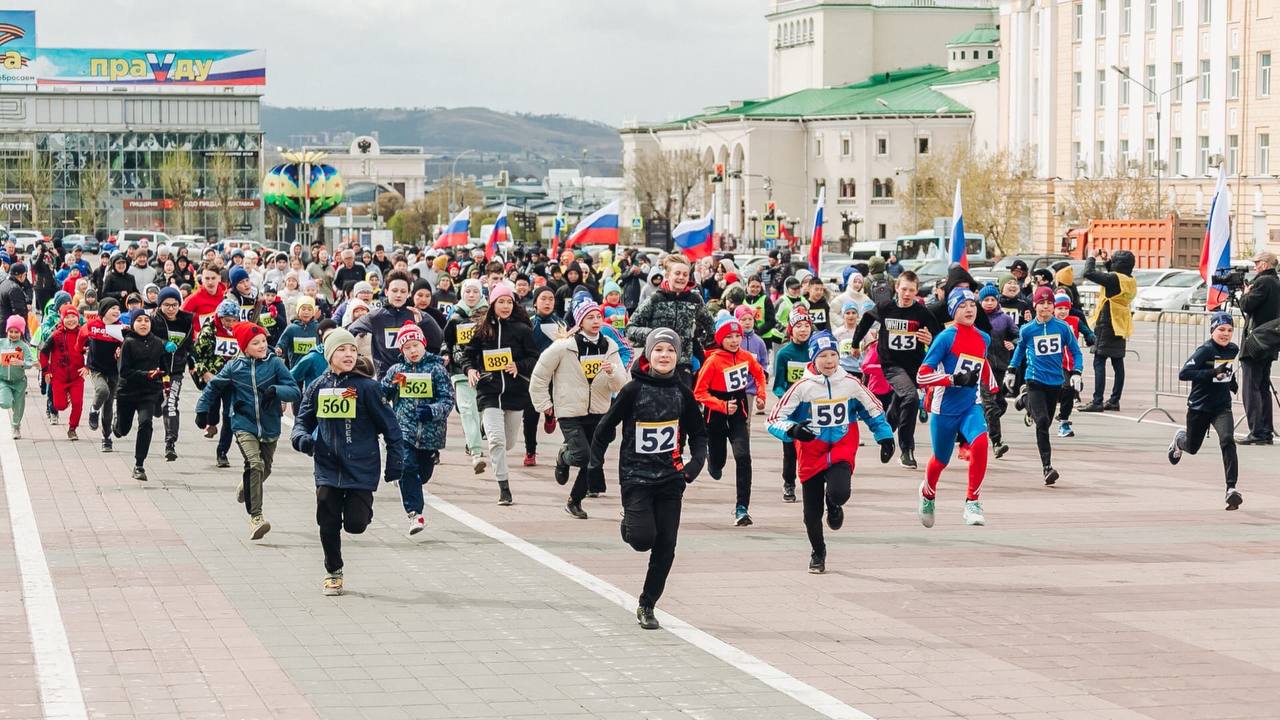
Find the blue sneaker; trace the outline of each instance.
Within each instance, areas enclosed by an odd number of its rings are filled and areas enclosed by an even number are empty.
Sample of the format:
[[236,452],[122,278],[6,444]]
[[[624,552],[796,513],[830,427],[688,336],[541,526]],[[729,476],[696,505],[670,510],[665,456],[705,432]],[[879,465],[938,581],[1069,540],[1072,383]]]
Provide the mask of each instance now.
[[753,522],[745,506],[738,505],[735,510],[735,526],[740,527],[751,526]]
[[1074,437],[1074,433],[1070,421],[1064,421],[1060,423],[1058,435],[1061,438],[1065,438]]

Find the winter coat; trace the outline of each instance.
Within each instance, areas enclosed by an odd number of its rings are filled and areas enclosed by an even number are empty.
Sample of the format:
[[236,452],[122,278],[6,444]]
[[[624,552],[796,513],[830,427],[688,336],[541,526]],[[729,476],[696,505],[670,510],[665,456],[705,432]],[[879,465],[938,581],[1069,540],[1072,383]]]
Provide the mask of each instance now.
[[775,406],[768,419],[768,431],[783,442],[793,441],[787,432],[796,425],[807,422],[817,438],[808,441],[794,440],[797,457],[797,474],[802,484],[836,463],[845,462],[853,469],[859,444],[858,419],[862,420],[872,431],[877,442],[893,439],[893,432],[886,419],[879,402],[854,375],[838,369],[831,377],[812,371],[790,388]]
[[219,285],[216,292],[212,294],[207,293],[203,287],[199,287],[186,298],[182,309],[195,315],[197,328],[201,327],[212,319],[217,307],[224,298],[226,290],[225,286]]
[[[348,330],[357,337],[366,335],[370,336],[370,349],[377,377],[382,377],[390,366],[400,361],[401,354],[395,343],[397,333],[407,323],[417,323],[424,331],[425,340],[424,344],[430,352],[433,345],[438,349],[441,343],[438,326],[434,337],[428,336],[423,322],[418,322],[410,305],[394,308],[389,303],[382,307],[371,311],[348,326]],[[423,320],[434,326],[434,322],[424,317]]]
[[117,400],[127,402],[139,408],[151,407],[153,413],[158,416],[163,399],[164,385],[163,375],[149,376],[152,371],[159,370],[163,373],[168,364],[169,354],[165,350],[165,342],[153,333],[142,336],[126,330],[121,348],[119,382],[116,395]]
[[296,358],[295,364],[290,369],[291,375],[300,388],[304,389],[328,371],[328,364],[323,355],[323,346],[318,344],[308,352]]
[[763,369],[753,354],[741,348],[731,353],[722,349],[715,349],[708,352],[705,362],[699,370],[694,387],[694,397],[705,410],[727,414],[727,401],[733,399],[738,401],[737,414],[750,416],[752,399],[747,393],[748,386],[753,382],[757,387],[754,397],[763,399],[765,395]]
[[[1240,307],[1245,317],[1244,335],[1246,339],[1258,326],[1280,318],[1280,277],[1275,269],[1268,269],[1257,274],[1248,293],[1244,294],[1240,300]],[[1275,352],[1258,359],[1275,359]]]
[[[315,485],[369,491],[377,491],[379,471],[387,482],[401,478],[404,451],[403,437],[395,414],[384,399],[380,385],[371,378],[356,371],[340,374],[329,371],[305,389],[291,435],[293,448],[313,455]],[[355,417],[321,417],[321,403],[342,414],[341,394],[347,390],[355,390],[355,397],[349,400]],[[383,436],[387,457],[384,469],[378,444],[379,435]]]
[[643,348],[648,335],[653,329],[661,327],[670,328],[679,334],[682,343],[678,364],[685,367],[691,366],[696,344],[700,349],[710,343],[714,337],[713,321],[698,293],[687,289],[679,293],[668,290],[665,285],[638,307],[626,330],[626,338],[637,348]]
[[139,288],[134,278],[127,270],[123,273],[116,272],[113,264],[105,275],[101,291],[99,294],[101,298],[111,297],[123,302],[129,294],[139,292]]
[[37,361],[37,356],[33,347],[20,337],[18,341],[11,341],[6,337],[0,337],[0,357],[6,354],[21,353],[21,359],[15,358],[14,363],[7,365],[0,365],[0,380],[9,383],[25,385],[26,380],[25,370],[34,366]]
[[1234,371],[1235,360],[1240,350],[1233,342],[1221,347],[1210,338],[1196,349],[1179,371],[1178,381],[1193,383],[1187,399],[1188,409],[1213,415],[1230,408],[1232,400],[1231,395],[1239,390]]
[[22,318],[25,323],[30,312],[26,284],[9,275],[0,284],[0,322],[6,321],[8,317],[16,315]]
[[220,319],[216,318],[212,322],[206,323],[198,333],[192,352],[193,368],[192,373],[199,387],[204,387],[203,375],[207,373],[216,375],[231,358],[239,354],[239,347],[230,329],[223,326]]
[[190,313],[179,310],[173,320],[168,320],[158,309],[153,315],[153,326],[152,333],[175,346],[165,370],[171,376],[181,372],[194,346],[195,340],[195,317]]
[[43,372],[66,384],[70,384],[80,379],[79,371],[84,367],[84,342],[78,328],[71,331],[60,323],[41,346],[39,356],[41,367]]
[[319,345],[318,324],[314,319],[305,323],[300,320],[293,320],[281,335],[277,346],[280,350],[286,366],[293,368],[300,358]]
[[[478,408],[482,411],[491,408],[500,408],[507,411],[520,411],[529,406],[529,378],[539,354],[533,341],[531,325],[509,319],[497,321],[496,332],[492,337],[482,338],[479,325],[474,336],[461,355],[463,373],[474,368],[481,376],[475,387]],[[518,372],[513,376],[502,370],[487,370],[485,363],[486,350],[492,358],[495,353],[509,352]]]
[[780,398],[785,394],[786,390],[800,380],[806,372],[809,364],[807,344],[800,344],[793,342],[788,342],[775,352],[772,390],[774,395]]
[[[664,378],[652,375],[647,362],[641,357],[630,381],[618,394],[598,425],[592,440],[589,468],[601,468],[609,444],[614,440],[618,426],[622,425],[622,437],[619,450],[619,482],[621,486],[662,484],[678,477],[691,483],[705,466],[708,446],[707,432],[700,408],[689,389],[682,384],[676,372]],[[688,441],[691,456],[687,464],[682,459],[681,436]]]
[[990,333],[991,341],[986,355],[990,361],[994,371],[1001,372],[1008,368],[1013,351],[1006,348],[1003,342],[1007,341],[1016,344],[1019,338],[1019,333],[1017,325],[1011,317],[999,308],[987,314],[992,329]]
[[274,350],[278,346],[279,340],[288,324],[287,313],[283,301],[278,297],[270,304],[262,304],[257,323],[267,330],[268,346]]
[[196,405],[196,412],[207,412],[215,399],[223,399],[230,408],[231,430],[251,433],[262,439],[276,439],[281,433],[282,403],[295,403],[302,395],[283,361],[270,353],[264,359],[256,359],[242,354],[229,361],[206,385]]
[[472,309],[460,302],[454,306],[444,330],[444,344],[448,354],[448,364],[453,382],[466,381],[466,374],[464,365],[466,352],[477,328],[476,321],[487,307],[483,302]]
[[554,313],[546,316],[541,316],[531,311],[530,320],[534,331],[533,335],[535,345],[541,353],[547,350],[560,336],[566,329],[565,323],[559,315]]
[[[418,450],[440,450],[446,445],[447,419],[454,405],[454,394],[452,382],[442,360],[438,355],[427,353],[415,364],[406,360],[389,366],[381,382],[384,396],[390,403],[397,419],[405,443]],[[430,379],[430,392],[424,397],[406,397],[407,393],[422,390],[423,383],[412,375],[427,375]],[[394,381],[397,375],[404,373],[416,387],[398,385]]]
[[[598,336],[605,351],[596,355],[594,360],[583,361],[583,343],[576,334],[556,341],[539,356],[532,371],[528,393],[534,409],[541,413],[552,407],[557,417],[566,418],[605,413],[610,405],[612,395],[620,391],[631,379],[615,342],[604,335]],[[600,359],[612,365],[612,373],[605,373],[599,366]]]

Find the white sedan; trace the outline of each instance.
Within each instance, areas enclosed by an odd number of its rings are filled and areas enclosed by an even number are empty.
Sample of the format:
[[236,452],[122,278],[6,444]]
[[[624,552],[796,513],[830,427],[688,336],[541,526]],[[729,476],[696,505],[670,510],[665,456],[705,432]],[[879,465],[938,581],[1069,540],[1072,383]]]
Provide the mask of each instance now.
[[1183,270],[1166,274],[1153,284],[1139,289],[1133,303],[1133,308],[1138,311],[1177,311],[1187,309],[1191,298],[1197,291],[1205,286],[1204,280],[1197,271]]

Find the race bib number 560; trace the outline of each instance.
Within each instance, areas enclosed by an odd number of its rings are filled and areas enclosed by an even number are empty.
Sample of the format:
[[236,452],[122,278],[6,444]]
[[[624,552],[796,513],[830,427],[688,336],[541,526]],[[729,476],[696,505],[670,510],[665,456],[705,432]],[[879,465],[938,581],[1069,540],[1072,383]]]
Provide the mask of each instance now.
[[637,422],[635,426],[635,452],[642,454],[672,453],[676,449],[678,438],[678,422],[674,420],[666,422]]
[[323,388],[318,391],[317,400],[317,417],[324,419],[355,419],[356,397],[343,397],[344,388]]

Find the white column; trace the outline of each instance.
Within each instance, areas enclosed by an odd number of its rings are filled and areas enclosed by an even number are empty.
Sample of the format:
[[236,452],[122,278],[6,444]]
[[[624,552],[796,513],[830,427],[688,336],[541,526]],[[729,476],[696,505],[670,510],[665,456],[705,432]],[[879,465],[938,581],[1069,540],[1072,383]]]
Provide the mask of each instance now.
[[742,185],[745,178],[737,177],[728,180],[729,184],[729,201],[726,207],[729,213],[727,227],[730,234],[741,239],[743,235],[741,224],[742,215],[740,211],[740,207],[742,196]]

